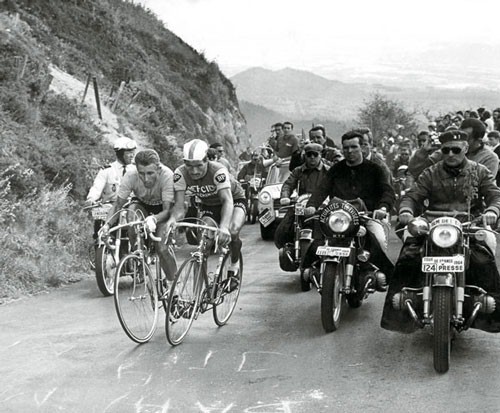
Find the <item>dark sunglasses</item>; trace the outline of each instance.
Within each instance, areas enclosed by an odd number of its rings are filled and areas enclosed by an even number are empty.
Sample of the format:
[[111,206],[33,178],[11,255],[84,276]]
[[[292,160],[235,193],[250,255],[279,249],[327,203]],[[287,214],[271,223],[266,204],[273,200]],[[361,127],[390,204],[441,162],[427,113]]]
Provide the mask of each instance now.
[[319,155],[319,153],[315,152],[308,152],[304,155],[306,155],[306,157],[318,157]]
[[458,154],[462,152],[462,148],[456,147],[444,147],[440,149],[443,154],[448,154],[451,152],[454,154]]

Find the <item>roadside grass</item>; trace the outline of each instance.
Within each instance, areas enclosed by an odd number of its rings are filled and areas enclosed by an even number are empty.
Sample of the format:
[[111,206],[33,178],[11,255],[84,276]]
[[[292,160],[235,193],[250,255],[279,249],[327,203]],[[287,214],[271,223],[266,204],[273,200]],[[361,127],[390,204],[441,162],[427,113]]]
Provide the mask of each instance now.
[[[0,238],[2,242],[2,254],[0,254],[0,303],[26,295],[33,294],[54,287],[80,280],[89,270],[87,262],[83,255],[90,238],[89,229],[89,219],[79,208],[75,201],[69,196],[70,186],[52,187],[48,185],[27,196],[21,201],[9,202],[9,206],[0,210]],[[1,203],[6,204],[5,200],[9,193],[9,180],[4,178],[0,182],[0,191]]]

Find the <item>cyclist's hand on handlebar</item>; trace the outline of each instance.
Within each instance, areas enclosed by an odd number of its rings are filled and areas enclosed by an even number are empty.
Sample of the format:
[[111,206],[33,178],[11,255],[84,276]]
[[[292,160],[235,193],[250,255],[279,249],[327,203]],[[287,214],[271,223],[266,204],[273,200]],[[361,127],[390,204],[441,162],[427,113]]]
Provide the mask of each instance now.
[[412,218],[413,220],[413,214],[412,214],[409,212],[404,212],[399,214],[399,221],[402,225],[406,225]]
[[87,199],[84,203],[84,208],[91,207],[94,203],[94,201],[90,199]]
[[316,208],[312,206],[309,206],[304,209],[304,215],[307,217],[314,215],[316,212]]
[[99,236],[103,237],[107,237],[109,234],[109,230],[110,228],[109,224],[104,224],[100,229],[98,233]]
[[290,204],[291,201],[290,198],[285,197],[280,199],[280,205],[285,206],[291,205]]
[[146,218],[144,222],[147,229],[150,233],[154,233],[156,231],[156,227],[157,219],[152,215],[151,215],[147,217]]
[[219,244],[224,247],[228,245],[229,244],[231,240],[231,236],[229,230],[226,228],[222,228],[222,226],[219,230]]
[[373,211],[373,218],[377,220],[383,220],[387,215],[387,209],[384,207],[379,208],[381,209],[377,209]]
[[498,216],[492,211],[486,211],[482,216],[482,221],[484,226],[494,226],[496,223],[498,219]]

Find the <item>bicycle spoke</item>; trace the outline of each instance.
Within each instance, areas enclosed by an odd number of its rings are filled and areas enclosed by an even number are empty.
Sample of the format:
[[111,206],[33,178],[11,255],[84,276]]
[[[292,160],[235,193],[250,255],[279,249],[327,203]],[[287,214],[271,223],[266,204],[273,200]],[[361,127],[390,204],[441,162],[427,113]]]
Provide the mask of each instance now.
[[181,266],[172,285],[169,295],[165,325],[167,339],[171,345],[175,345],[180,344],[188,332],[198,311],[198,306],[200,295],[196,281],[198,276],[198,264],[195,259],[189,258]]
[[225,325],[231,316],[236,305],[241,287],[242,276],[243,272],[243,262],[240,254],[239,269],[236,273],[229,271],[230,262],[231,262],[229,252],[224,258],[217,279],[217,284],[216,301],[214,305],[213,312],[214,320],[217,325],[221,326]]

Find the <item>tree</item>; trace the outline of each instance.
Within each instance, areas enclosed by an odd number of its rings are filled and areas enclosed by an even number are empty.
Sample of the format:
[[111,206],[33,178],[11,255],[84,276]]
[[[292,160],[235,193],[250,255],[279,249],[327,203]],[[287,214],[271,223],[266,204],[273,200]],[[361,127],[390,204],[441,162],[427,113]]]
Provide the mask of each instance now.
[[387,134],[389,130],[396,128],[397,124],[403,126],[402,134],[407,137],[413,133],[417,133],[417,122],[415,118],[415,112],[411,112],[405,109],[401,102],[392,100],[381,94],[375,93],[370,100],[364,102],[364,106],[361,107],[358,112],[358,122],[362,125],[370,128],[374,138],[374,142],[378,143],[383,136]]

